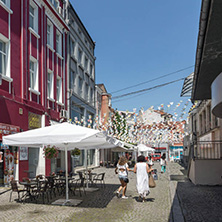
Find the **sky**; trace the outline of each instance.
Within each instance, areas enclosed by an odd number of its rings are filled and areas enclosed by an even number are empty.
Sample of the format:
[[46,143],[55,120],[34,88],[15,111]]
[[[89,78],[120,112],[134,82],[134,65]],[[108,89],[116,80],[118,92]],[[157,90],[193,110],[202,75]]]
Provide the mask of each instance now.
[[[162,107],[167,111],[167,104],[169,113],[173,113],[180,103],[181,110],[189,98],[180,96],[183,84],[183,79],[160,88],[156,86],[186,77],[194,71],[195,60],[200,16],[201,0],[95,0],[70,0],[74,8],[91,37],[96,42],[95,53],[96,61],[95,68],[96,84],[103,83],[108,91],[112,96],[112,107],[119,110],[138,111],[142,108],[145,110],[152,106],[156,109]],[[132,94],[128,96],[123,95],[152,87],[156,87],[151,90],[145,91],[139,94]],[[186,107],[187,109],[193,104],[189,103]],[[167,75],[163,78],[158,78],[165,75]],[[179,69],[184,71],[177,72]]]

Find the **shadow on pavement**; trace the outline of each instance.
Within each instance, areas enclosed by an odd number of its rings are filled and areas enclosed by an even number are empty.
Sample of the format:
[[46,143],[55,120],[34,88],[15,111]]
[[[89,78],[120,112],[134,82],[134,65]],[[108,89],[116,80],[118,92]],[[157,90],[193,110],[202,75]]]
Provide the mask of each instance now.
[[[75,196],[73,193],[69,192],[69,199],[77,199],[82,200],[82,203],[75,207],[88,208],[105,208],[113,198],[116,195],[115,192],[118,189],[119,185],[115,184],[106,184],[105,187],[98,185],[99,191],[89,192],[86,191],[86,195],[82,192],[81,191],[82,196],[80,196],[79,190],[75,190]],[[53,195],[49,200],[48,202],[46,198],[45,198],[43,203],[43,199],[40,197],[36,200],[28,198],[24,201],[25,203],[40,204],[45,204],[49,205],[56,200],[61,199],[65,199],[65,194],[61,195],[56,194],[55,198]]]
[[9,211],[7,210],[17,209],[21,207],[20,205],[14,204],[3,204],[5,205],[1,205],[0,210],[0,212]]
[[[154,202],[155,200],[155,198],[147,198],[146,197],[145,202]],[[138,197],[133,197],[133,199],[134,199],[138,202],[142,202],[142,200]]]
[[174,196],[170,214],[169,221],[181,221],[200,222],[205,221],[209,222],[222,221],[222,213],[221,209],[222,203],[222,186],[195,185],[184,175],[170,175],[170,181],[177,181],[177,184]]

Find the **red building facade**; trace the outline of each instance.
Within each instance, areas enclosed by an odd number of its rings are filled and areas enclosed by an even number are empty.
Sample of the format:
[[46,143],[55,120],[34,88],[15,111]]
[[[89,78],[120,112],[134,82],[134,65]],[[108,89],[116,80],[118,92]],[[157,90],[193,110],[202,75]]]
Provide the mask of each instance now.
[[[64,19],[65,1],[59,0],[0,0],[0,123],[19,127],[21,131],[48,126],[54,122],[58,122],[67,109],[67,97],[66,93],[67,89],[67,37],[68,27]],[[51,171],[50,160],[38,160],[40,150],[36,150],[28,149],[28,158],[23,160],[18,161],[18,179],[27,176],[23,171],[38,172],[39,168],[45,167],[45,173],[47,174]],[[8,149],[12,152],[19,152],[19,148],[3,147],[4,152]],[[2,170],[0,164],[0,171]]]

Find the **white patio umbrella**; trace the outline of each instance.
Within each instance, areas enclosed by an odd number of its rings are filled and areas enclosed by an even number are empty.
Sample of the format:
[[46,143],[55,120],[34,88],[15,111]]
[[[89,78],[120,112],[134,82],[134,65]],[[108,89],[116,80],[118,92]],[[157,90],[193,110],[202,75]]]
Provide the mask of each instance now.
[[141,152],[146,152],[146,151],[150,152],[154,152],[156,150],[143,144],[140,144],[136,147],[138,147],[138,151]]
[[84,148],[95,147],[103,145],[108,143],[106,135],[100,131],[76,125],[65,122],[60,124],[45,127],[27,131],[7,136],[3,136],[3,144],[13,146],[40,147],[44,145],[53,145],[57,147],[61,150],[65,150],[65,157],[66,179],[66,203],[69,202],[68,189],[68,170],[67,155],[67,151],[75,148],[76,147],[84,149]]

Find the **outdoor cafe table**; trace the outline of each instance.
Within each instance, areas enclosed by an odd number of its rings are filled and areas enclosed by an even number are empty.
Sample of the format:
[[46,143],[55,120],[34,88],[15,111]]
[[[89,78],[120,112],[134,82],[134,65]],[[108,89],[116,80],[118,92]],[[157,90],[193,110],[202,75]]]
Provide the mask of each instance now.
[[22,181],[24,182],[19,182],[22,186],[23,184],[26,190],[26,192],[22,198],[28,197],[32,198],[33,197],[32,193],[32,189],[36,187],[37,185],[37,181],[33,181],[27,182],[29,181]]

